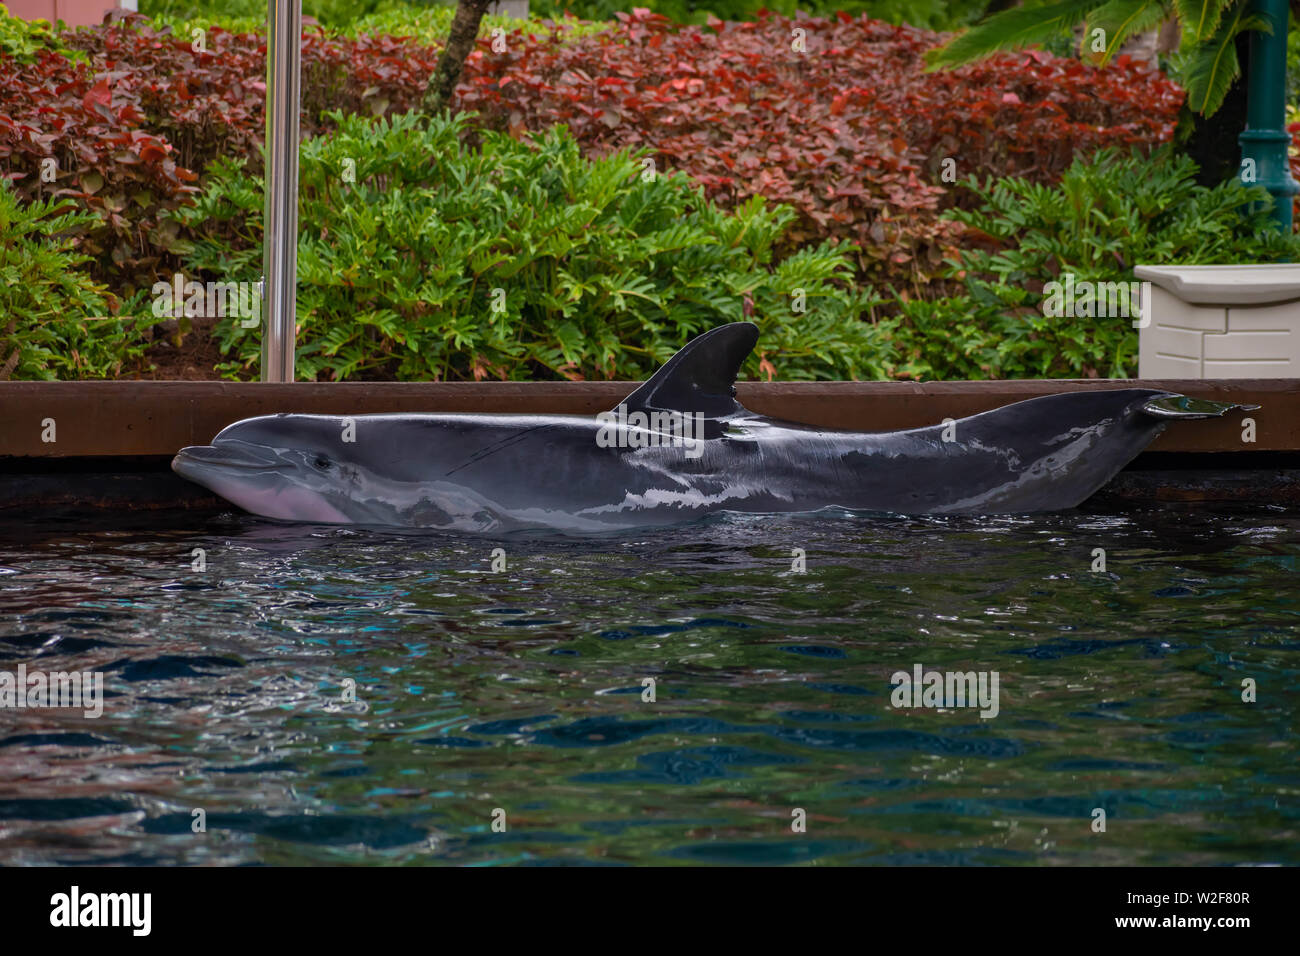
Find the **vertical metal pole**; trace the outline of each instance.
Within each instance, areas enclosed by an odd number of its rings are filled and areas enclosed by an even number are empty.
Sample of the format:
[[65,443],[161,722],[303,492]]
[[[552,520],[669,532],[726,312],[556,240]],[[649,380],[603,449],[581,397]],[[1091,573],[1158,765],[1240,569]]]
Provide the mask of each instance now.
[[1250,33],[1250,56],[1247,89],[1247,128],[1239,136],[1243,160],[1253,160],[1257,182],[1265,187],[1274,199],[1273,219],[1284,233],[1290,234],[1292,227],[1292,199],[1300,190],[1300,186],[1290,175],[1287,155],[1290,137],[1285,128],[1285,80],[1288,9],[1287,0],[1253,0],[1250,12],[1268,20],[1272,26],[1272,34],[1255,31]]
[[261,359],[261,379],[265,382],[292,382],[294,377],[298,175],[300,112],[301,0],[268,0],[268,26],[266,99],[263,324]]

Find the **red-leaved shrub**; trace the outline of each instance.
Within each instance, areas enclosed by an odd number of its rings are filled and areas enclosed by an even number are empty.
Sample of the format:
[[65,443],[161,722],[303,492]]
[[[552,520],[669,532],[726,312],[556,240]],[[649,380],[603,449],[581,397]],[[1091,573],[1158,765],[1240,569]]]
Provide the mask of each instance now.
[[[147,17],[116,12],[103,26],[71,34],[68,44],[89,54],[96,69],[113,77],[116,86],[136,95],[149,128],[167,137],[186,166],[201,171],[217,156],[244,156],[256,170],[264,132],[266,40],[261,34],[234,34],[214,26],[203,35],[203,51],[194,51],[193,40],[154,30]],[[302,36],[302,135],[314,135],[328,127],[321,114],[332,109],[376,115],[410,110],[417,105],[436,62],[438,50],[404,39],[381,35],[352,38],[328,35],[318,28],[307,28]]]
[[[180,265],[173,248],[179,231],[165,213],[183,204],[203,169],[217,156],[242,156],[259,168],[265,109],[265,39],[253,34],[235,35],[215,27],[206,33],[203,51],[193,50],[190,40],[155,31],[146,17],[115,11],[99,27],[63,34],[65,45],[88,53],[90,66],[45,50],[30,65],[0,56],[0,175],[13,180],[21,195],[64,195],[98,214],[103,226],[80,239],[80,249],[93,257],[94,277],[125,293],[148,286]],[[303,36],[303,133],[310,136],[323,130],[321,112],[334,108],[376,114],[410,109],[417,104],[438,51],[391,37],[334,38],[312,29]],[[55,181],[41,182],[42,160],[55,159]]]
[[263,138],[265,94],[265,40],[253,35],[234,35],[215,27],[206,33],[204,51],[195,51],[188,40],[153,30],[147,18],[132,14],[118,14],[101,26],[66,35],[65,43],[89,54],[96,70],[113,79],[114,88],[138,101],[144,125],[170,140],[180,163],[201,172],[208,162],[220,155],[256,155]]
[[184,203],[198,176],[177,163],[166,140],[141,128],[144,116],[135,97],[117,86],[112,75],[102,75],[61,55],[41,50],[31,64],[0,56],[0,176],[11,180],[20,194],[29,198],[67,196],[98,214],[102,226],[81,237],[78,250],[96,258],[98,278],[119,280],[113,286],[152,283],[163,250],[174,236],[174,224],[164,222],[166,212]]
[[[1292,138],[1292,151],[1289,156],[1291,173],[1293,179],[1300,181],[1300,121],[1286,127]],[[1293,206],[1293,219],[1297,227],[1300,228],[1300,195],[1296,196]]]
[[943,39],[935,33],[841,13],[830,19],[764,16],[755,22],[681,26],[643,10],[619,15],[622,28],[600,35],[567,40],[508,38],[505,52],[494,52],[486,37],[470,57],[456,106],[480,110],[487,122],[513,130],[540,129],[562,121],[594,152],[641,146],[652,148],[661,163],[692,174],[714,199],[727,204],[757,194],[795,206],[802,221],[788,236],[793,245],[830,235],[859,243],[864,277],[896,286],[927,281],[929,266],[943,251],[949,225],[936,219],[947,198],[945,171],[957,177],[1018,174],[1053,182],[1077,153],[1108,145],[1153,146],[1169,138],[1182,98],[1181,89],[1160,75],[1121,58],[1105,70],[1040,52],[1001,56],[952,72],[924,73],[923,53]]
[[[646,146],[660,166],[690,173],[714,200],[730,205],[755,195],[794,206],[800,217],[784,239],[791,248],[830,237],[856,242],[862,278],[918,293],[954,243],[956,226],[937,217],[956,193],[949,189],[951,177],[1019,175],[1053,182],[1077,153],[1108,145],[1151,147],[1168,138],[1183,95],[1173,83],[1122,58],[1105,70],[1038,52],[1000,56],[953,72],[925,73],[922,54],[943,39],[938,34],[840,13],[829,19],[765,16],[756,22],[682,26],[638,9],[609,32],[585,37],[510,34],[501,52],[486,35],[468,60],[453,108],[479,110],[481,124],[521,133],[565,122],[590,154]],[[198,53],[189,39],[156,32],[145,18],[117,12],[101,27],[64,36],[66,42],[90,54],[90,71],[61,57],[41,57],[38,75],[0,81],[0,144],[24,121],[31,150],[60,149],[94,165],[68,127],[91,87],[114,118],[104,135],[142,137],[137,152],[99,150],[107,181],[146,173],[176,179],[169,192],[155,196],[163,205],[182,199],[189,168],[201,172],[216,156],[242,156],[258,167],[264,117],[265,38],[210,29]],[[409,38],[384,36],[340,37],[309,29],[303,36],[303,134],[311,136],[327,128],[326,109],[381,115],[417,108],[439,51]],[[145,265],[159,258],[148,218],[107,205],[102,208],[116,228],[138,223],[132,253],[118,247],[113,260]],[[75,186],[83,170],[60,166]],[[26,155],[20,172],[34,172]]]

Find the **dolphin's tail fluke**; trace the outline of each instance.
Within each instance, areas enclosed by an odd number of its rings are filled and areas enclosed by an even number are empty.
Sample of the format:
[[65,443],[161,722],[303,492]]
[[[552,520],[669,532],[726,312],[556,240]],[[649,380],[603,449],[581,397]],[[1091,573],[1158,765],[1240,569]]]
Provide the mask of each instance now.
[[1256,410],[1261,406],[1223,402],[1195,398],[1171,393],[1151,399],[1140,408],[1147,414],[1160,419],[1203,419],[1220,417],[1233,409]]

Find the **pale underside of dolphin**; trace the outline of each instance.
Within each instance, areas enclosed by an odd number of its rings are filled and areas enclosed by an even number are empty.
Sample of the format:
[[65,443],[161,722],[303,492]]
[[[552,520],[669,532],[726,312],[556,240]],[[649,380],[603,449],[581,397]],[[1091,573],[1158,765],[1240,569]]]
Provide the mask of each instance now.
[[617,414],[593,418],[557,415],[403,414],[340,416],[282,414],[246,419],[225,428],[209,446],[185,447],[171,463],[174,470],[253,514],[290,521],[414,527],[485,533],[537,528],[586,533],[681,523],[719,512],[796,513],[836,509],[909,515],[1038,513],[1074,508],[1103,486],[1175,419],[1216,417],[1237,406],[1148,389],[1078,391],[1031,399],[945,424],[881,433],[835,430],[767,418],[746,409],[735,400],[734,378],[757,340],[757,326],[737,322],[695,337],[621,404]]

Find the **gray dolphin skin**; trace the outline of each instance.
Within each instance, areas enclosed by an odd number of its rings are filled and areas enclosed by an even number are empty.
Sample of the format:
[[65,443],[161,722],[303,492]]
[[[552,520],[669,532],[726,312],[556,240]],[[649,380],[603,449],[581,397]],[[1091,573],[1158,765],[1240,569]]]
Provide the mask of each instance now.
[[209,446],[186,447],[172,461],[173,470],[255,515],[288,521],[410,527],[481,533],[536,529],[586,533],[675,524],[719,512],[790,513],[838,509],[907,515],[1036,513],[1075,508],[1110,480],[1173,420],[1217,417],[1238,406],[1148,389],[1087,390],[1035,398],[942,425],[880,433],[834,430],[767,418],[746,409],[735,400],[735,376],[757,340],[758,328],[749,322],[715,328],[693,339],[613,412],[594,418],[559,415],[395,414],[340,416],[281,414],[245,419],[222,430]]

